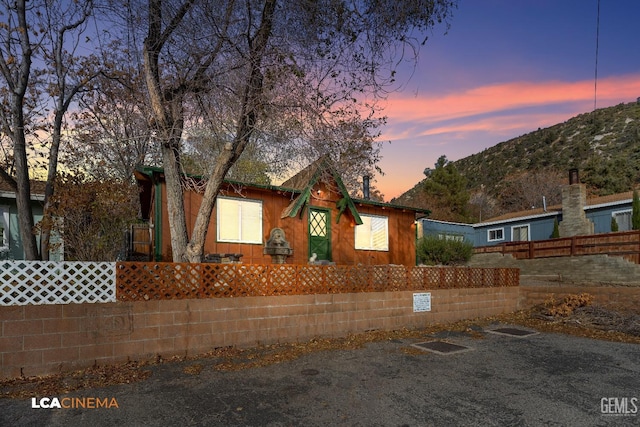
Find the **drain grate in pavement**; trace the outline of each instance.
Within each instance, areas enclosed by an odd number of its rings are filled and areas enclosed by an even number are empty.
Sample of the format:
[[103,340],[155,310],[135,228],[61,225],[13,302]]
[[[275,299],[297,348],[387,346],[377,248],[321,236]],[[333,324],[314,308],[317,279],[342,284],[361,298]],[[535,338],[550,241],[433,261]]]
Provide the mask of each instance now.
[[499,328],[486,331],[488,332],[515,337],[526,337],[532,335],[538,334],[538,332],[534,331],[506,327],[504,328]]
[[472,350],[472,348],[460,345],[450,343],[443,341],[432,341],[426,342],[413,344],[415,347],[432,352],[443,355],[458,353]]

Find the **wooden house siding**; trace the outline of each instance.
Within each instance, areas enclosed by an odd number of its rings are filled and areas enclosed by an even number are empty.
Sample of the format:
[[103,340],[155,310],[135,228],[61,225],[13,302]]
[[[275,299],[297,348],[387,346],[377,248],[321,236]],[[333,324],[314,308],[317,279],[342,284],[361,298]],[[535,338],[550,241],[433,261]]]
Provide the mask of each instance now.
[[[336,206],[342,195],[335,191],[336,186],[319,182],[313,186],[313,191],[308,204],[293,217],[281,217],[284,211],[296,197],[300,196],[300,191],[246,186],[242,187],[228,186],[221,191],[220,196],[262,201],[262,244],[232,243],[217,241],[217,209],[214,207],[205,242],[204,254],[225,253],[239,253],[243,255],[241,259],[242,263],[261,264],[271,264],[271,256],[263,254],[264,244],[273,228],[282,228],[294,253],[285,261],[289,264],[305,264],[309,262],[309,208],[324,208],[330,212],[331,252],[331,261],[344,265],[369,265],[394,264],[411,266],[416,264],[415,245],[416,238],[415,209],[359,200],[353,200],[359,215],[372,215],[388,217],[388,236],[389,246],[387,251],[355,249],[355,218],[347,208],[341,214]],[[157,240],[156,261],[172,261],[170,233],[166,200],[166,187],[164,181],[159,181],[155,191],[159,189],[161,203],[146,203],[150,210],[149,218],[154,222],[160,220],[161,230],[153,233]],[[202,198],[200,194],[193,191],[186,191],[184,195],[185,212],[188,230],[192,230]],[[155,214],[156,207],[161,205],[161,214],[159,219]]]

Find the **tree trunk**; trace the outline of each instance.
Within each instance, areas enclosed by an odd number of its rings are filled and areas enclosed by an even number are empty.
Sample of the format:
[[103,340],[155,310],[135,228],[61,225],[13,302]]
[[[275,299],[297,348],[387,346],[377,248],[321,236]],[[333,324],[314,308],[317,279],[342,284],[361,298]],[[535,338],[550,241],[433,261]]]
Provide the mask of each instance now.
[[[183,262],[187,261],[186,254],[188,239],[185,210],[184,205],[184,196],[182,184],[177,145],[180,137],[172,137],[172,142],[162,146],[164,171],[165,175],[167,207],[171,241],[172,257],[173,262]],[[155,227],[161,227],[163,224],[156,224]]]
[[40,229],[40,252],[42,260],[49,260],[49,248],[51,235],[51,231],[53,226],[50,210],[50,200],[54,193],[55,182],[56,178],[59,153],[59,149],[61,138],[62,121],[64,113],[57,109],[54,120],[54,128],[51,147],[49,155],[48,171],[44,197],[43,216]]
[[24,255],[26,260],[39,260],[36,238],[34,232],[34,226],[33,213],[31,203],[31,191],[28,170],[28,166],[25,137],[23,131],[24,122],[22,119],[22,109],[20,108],[19,118],[18,123],[14,123],[14,151],[16,170],[16,181],[17,187],[16,196],[19,230],[23,247]]
[[191,238],[186,251],[186,259],[190,262],[201,262],[203,256],[206,237],[216,199],[220,188],[227,173],[243,152],[253,133],[263,90],[263,78],[261,70],[262,60],[271,34],[276,4],[276,0],[266,0],[262,13],[261,24],[254,36],[250,38],[250,72],[246,83],[241,110],[234,140],[232,144],[228,144],[218,157],[215,168],[209,178],[192,232]]
[[16,75],[5,74],[5,78],[12,91],[11,98],[11,123],[15,162],[16,176],[16,199],[20,236],[22,241],[25,260],[37,260],[39,256],[34,230],[33,212],[31,205],[31,191],[29,177],[29,168],[26,151],[25,123],[23,107],[25,95],[28,85],[31,68],[32,51],[29,39],[29,31],[26,19],[26,0],[20,0],[15,3],[17,10],[20,43],[22,52],[22,60]]

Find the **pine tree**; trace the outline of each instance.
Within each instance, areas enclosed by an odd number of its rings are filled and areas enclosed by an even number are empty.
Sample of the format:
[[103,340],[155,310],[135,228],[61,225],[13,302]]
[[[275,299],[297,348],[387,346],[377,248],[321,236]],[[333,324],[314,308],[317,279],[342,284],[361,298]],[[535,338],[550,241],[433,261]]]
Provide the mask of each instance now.
[[633,191],[632,210],[632,230],[640,230],[640,198],[636,189]]
[[459,173],[455,166],[443,155],[438,160],[435,165],[435,169],[426,169],[424,174],[428,177],[424,182],[424,191],[435,199],[442,210],[447,212],[447,218],[440,218],[440,219],[456,221],[465,221],[469,219],[468,206],[470,195],[467,189],[467,181],[465,177]]
[[560,237],[559,230],[559,225],[558,220],[556,217],[554,220],[553,231],[551,235],[551,238],[558,238]]

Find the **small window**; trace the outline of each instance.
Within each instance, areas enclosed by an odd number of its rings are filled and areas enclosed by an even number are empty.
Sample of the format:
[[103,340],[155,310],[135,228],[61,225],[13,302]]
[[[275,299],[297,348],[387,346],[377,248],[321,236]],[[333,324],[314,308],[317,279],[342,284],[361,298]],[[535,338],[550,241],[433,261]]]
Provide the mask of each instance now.
[[464,237],[463,235],[451,234],[443,233],[439,233],[438,235],[438,239],[443,240],[452,241],[456,241],[460,242],[464,241]]
[[9,245],[9,218],[8,209],[5,207],[0,207],[0,259],[6,259],[10,257],[9,250],[10,250]]
[[388,238],[388,218],[386,217],[369,215],[359,215],[364,223],[355,227],[355,249],[366,250],[389,251]]
[[516,226],[512,227],[512,241],[528,241],[530,240],[529,235],[529,225],[524,225],[520,226]]
[[618,226],[618,231],[628,231],[632,230],[632,210],[622,211],[612,212],[612,215],[616,222]]
[[217,208],[217,241],[222,242],[262,244],[262,201],[218,197],[216,202]]
[[8,251],[9,241],[9,231],[8,224],[9,220],[8,209],[5,207],[0,207],[0,248],[4,248]]
[[496,229],[492,229],[488,230],[488,240],[489,242],[493,241],[497,241],[504,240],[504,229],[502,228],[498,228]]

